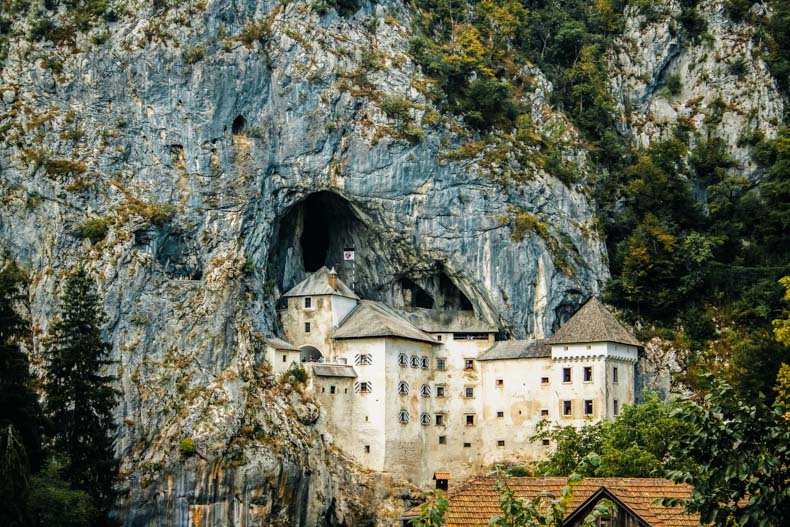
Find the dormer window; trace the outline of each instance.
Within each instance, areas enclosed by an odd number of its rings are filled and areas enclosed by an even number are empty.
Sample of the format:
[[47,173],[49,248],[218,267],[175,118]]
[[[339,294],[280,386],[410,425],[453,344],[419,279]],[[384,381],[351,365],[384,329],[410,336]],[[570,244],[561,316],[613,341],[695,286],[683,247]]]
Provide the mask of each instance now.
[[305,297],[304,300],[304,308],[307,309],[311,309],[312,307],[312,298],[310,297]]

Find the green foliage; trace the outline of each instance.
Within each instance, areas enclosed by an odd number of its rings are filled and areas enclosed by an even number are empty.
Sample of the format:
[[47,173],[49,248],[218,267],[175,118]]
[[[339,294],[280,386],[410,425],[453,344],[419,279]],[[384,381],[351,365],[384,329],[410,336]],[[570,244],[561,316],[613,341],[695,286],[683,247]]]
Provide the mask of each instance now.
[[255,272],[256,266],[254,258],[250,255],[245,255],[245,260],[244,264],[242,268],[243,273],[249,275],[253,274]]
[[111,378],[100,371],[110,365],[107,358],[111,346],[102,339],[101,326],[106,320],[94,282],[82,266],[66,278],[59,317],[51,326],[45,342],[45,352],[48,359],[45,375],[47,395],[46,408],[52,424],[53,442],[56,448],[66,455],[65,477],[71,484],[88,492],[102,508],[109,507],[112,499],[112,488],[117,464],[114,458],[113,439],[114,423],[112,413],[116,399],[116,391],[110,386]]
[[179,452],[182,456],[186,457],[190,457],[196,454],[196,448],[194,442],[191,438],[184,438],[179,444]]
[[28,506],[30,517],[30,525],[34,527],[87,527],[95,524],[98,517],[98,513],[90,496],[82,490],[74,489],[61,477],[66,462],[58,458],[52,458],[42,472],[33,477],[28,502]]
[[421,506],[419,518],[415,520],[410,524],[414,527],[441,527],[445,523],[444,518],[448,510],[449,502],[443,495],[441,490],[425,493],[426,502]]
[[25,449],[13,424],[2,424],[0,428],[0,494],[4,499],[4,505],[0,510],[0,521],[4,526],[15,527],[21,527],[28,523],[26,504],[29,492],[30,478],[30,468]]
[[700,513],[700,523],[704,525],[754,527],[784,524],[790,509],[790,495],[787,484],[790,479],[790,427],[784,418],[789,408],[779,398],[774,406],[769,405],[763,395],[745,401],[727,382],[708,375],[710,390],[703,400],[697,402],[689,400],[681,401],[674,416],[688,425],[688,429],[673,442],[671,449],[674,459],[693,458],[699,463],[694,469],[672,471],[669,475],[674,481],[688,483],[693,487],[691,499],[682,501],[690,512]]
[[[622,413],[612,421],[604,421],[579,427],[551,425],[548,421],[541,422],[532,441],[549,439],[555,446],[549,458],[538,465],[539,474],[551,476],[567,476],[575,471],[584,476],[607,477],[661,477],[665,469],[690,467],[694,464],[688,459],[671,458],[671,446],[673,441],[688,431],[687,425],[672,414],[672,406],[659,400],[657,394],[646,394],[643,403],[624,407]],[[596,464],[583,463],[592,455],[596,455]]]
[[269,21],[255,21],[255,22],[245,25],[239,34],[229,39],[231,42],[235,41],[243,44],[249,48],[256,42],[263,46],[266,44],[271,37],[271,29]]
[[[573,473],[569,477],[559,496],[549,492],[540,493],[533,498],[519,498],[508,484],[508,478],[513,477],[501,468],[497,467],[495,473],[497,477],[496,489],[500,493],[499,502],[501,514],[491,519],[489,523],[489,527],[542,527],[546,526],[559,527],[564,527],[564,519],[567,514],[569,505],[573,498],[573,487],[581,482],[582,476],[578,473]],[[581,525],[585,527],[599,525],[601,521],[610,519],[613,511],[613,504],[607,500],[601,500],[584,519]],[[597,459],[593,456],[589,456],[583,464],[592,465],[597,464]]]
[[87,168],[86,164],[83,162],[64,159],[50,159],[45,162],[45,165],[47,174],[53,177],[64,177],[70,175],[78,175],[86,172]]
[[413,105],[409,99],[401,95],[394,94],[385,96],[381,102],[381,107],[388,117],[401,120],[406,120],[410,118],[410,111]]
[[110,223],[107,218],[99,217],[92,217],[79,224],[77,228],[78,237],[90,240],[94,245],[104,239],[108,231]]
[[676,95],[680,94],[683,88],[681,78],[679,74],[672,74],[667,76],[666,82],[666,86],[669,90],[672,95]]
[[206,53],[206,46],[201,44],[190,48],[185,49],[182,54],[183,61],[187,64],[193,64],[203,59]]

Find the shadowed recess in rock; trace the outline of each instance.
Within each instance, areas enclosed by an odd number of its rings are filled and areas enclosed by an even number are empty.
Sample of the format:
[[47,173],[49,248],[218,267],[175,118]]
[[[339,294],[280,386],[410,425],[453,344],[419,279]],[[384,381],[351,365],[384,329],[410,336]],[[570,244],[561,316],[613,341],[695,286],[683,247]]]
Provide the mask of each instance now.
[[[363,219],[364,214],[358,213],[348,200],[332,192],[322,191],[308,196],[288,209],[274,228],[274,239],[269,256],[267,276],[276,282],[280,294],[287,291],[311,273],[324,266],[336,269],[341,279],[363,298],[384,301],[395,307],[415,307],[460,310],[472,310],[472,303],[450,277],[441,263],[424,259],[406,245],[377,220]],[[343,253],[345,248],[354,248],[355,256],[354,261],[344,260]]]

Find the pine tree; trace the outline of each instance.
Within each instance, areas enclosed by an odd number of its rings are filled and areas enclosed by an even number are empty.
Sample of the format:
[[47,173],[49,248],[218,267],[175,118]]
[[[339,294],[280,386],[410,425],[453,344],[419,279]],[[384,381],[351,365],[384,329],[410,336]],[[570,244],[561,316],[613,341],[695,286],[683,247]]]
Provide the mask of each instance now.
[[117,394],[110,384],[113,378],[100,373],[101,369],[109,364],[110,345],[102,339],[100,327],[106,319],[94,281],[81,266],[66,279],[60,316],[52,326],[45,344],[46,351],[49,361],[46,370],[47,412],[52,422],[54,447],[68,459],[63,476],[75,487],[87,491],[95,500],[100,509],[106,510],[111,503],[113,482],[117,468],[114,453],[112,433],[114,426],[112,411],[116,401]]
[[32,388],[32,379],[26,354],[20,348],[20,342],[29,337],[30,331],[28,323],[17,308],[23,299],[22,289],[26,281],[25,273],[10,259],[4,257],[0,262],[0,493],[7,505],[0,508],[0,525],[14,526],[27,524],[25,505],[29,490],[31,473],[37,471],[41,464],[41,443],[39,429],[42,423],[41,409],[36,395]]

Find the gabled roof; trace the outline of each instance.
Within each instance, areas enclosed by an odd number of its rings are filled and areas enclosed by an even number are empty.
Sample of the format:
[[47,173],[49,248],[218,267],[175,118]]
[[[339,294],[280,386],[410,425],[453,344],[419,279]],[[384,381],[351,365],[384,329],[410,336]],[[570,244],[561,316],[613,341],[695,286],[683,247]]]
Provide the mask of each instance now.
[[478,357],[477,361],[514,359],[543,358],[551,356],[551,350],[546,340],[508,340],[498,342]]
[[330,270],[324,266],[310,275],[304,280],[285,293],[284,297],[318,296],[323,295],[336,295],[359,300],[359,298],[343,281],[337,278],[337,288],[332,288],[329,283]]
[[[571,525],[574,518],[582,513],[584,506],[595,501],[597,497],[610,497],[652,527],[696,527],[699,523],[699,516],[683,513],[683,507],[665,507],[660,503],[663,498],[688,498],[692,494],[690,485],[676,484],[666,479],[642,478],[586,478],[573,487],[573,497],[569,504],[565,524]],[[449,491],[446,496],[449,501],[449,508],[445,518],[447,527],[459,527],[488,525],[491,519],[500,515],[499,499],[500,493],[496,488],[496,477],[481,477],[469,481]],[[530,499],[547,492],[559,497],[568,479],[561,478],[509,477],[507,483],[517,497]],[[403,518],[413,518],[419,516],[421,507],[416,507],[404,513]]]
[[346,317],[335,331],[333,337],[337,339],[345,339],[383,337],[396,337],[435,344],[439,344],[431,336],[417,328],[392,308],[382,303],[363,299]]
[[595,297],[591,297],[549,340],[549,344],[593,343],[598,342],[612,342],[636,346],[643,346],[615,317],[612,312]]
[[279,350],[296,351],[300,349],[293,345],[282,339],[275,337],[265,337],[265,342],[273,348]]
[[320,377],[333,377],[356,378],[357,374],[354,368],[350,365],[339,364],[313,363],[312,367],[314,375]]
[[423,331],[430,333],[456,332],[471,333],[496,333],[499,328],[476,317],[473,311],[463,311],[459,310],[451,311],[442,311],[433,309],[417,308],[411,308],[401,312],[403,316],[409,320],[412,324]]

